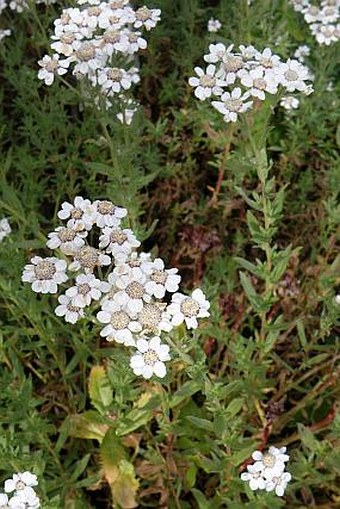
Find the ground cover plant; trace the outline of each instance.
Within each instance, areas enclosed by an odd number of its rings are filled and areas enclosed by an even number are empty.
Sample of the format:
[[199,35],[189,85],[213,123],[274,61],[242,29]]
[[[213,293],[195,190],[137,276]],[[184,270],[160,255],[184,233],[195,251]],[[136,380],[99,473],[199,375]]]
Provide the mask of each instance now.
[[155,507],[175,509],[338,508],[340,503],[339,331],[340,306],[339,11],[339,1],[279,0],[227,1],[179,0],[44,2],[0,1],[1,115],[0,166],[0,462],[0,507],[66,509]]

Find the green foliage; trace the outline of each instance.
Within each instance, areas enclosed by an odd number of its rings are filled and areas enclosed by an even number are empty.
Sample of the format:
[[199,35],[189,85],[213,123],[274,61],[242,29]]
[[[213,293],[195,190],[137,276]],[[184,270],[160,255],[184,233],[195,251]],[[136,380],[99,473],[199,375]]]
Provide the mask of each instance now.
[[[1,41],[0,174],[0,218],[8,216],[13,232],[0,243],[0,467],[3,480],[15,472],[29,470],[39,475],[39,496],[45,509],[162,507],[172,509],[303,508],[309,506],[331,509],[339,506],[339,354],[340,308],[333,298],[340,290],[339,224],[340,220],[339,85],[336,80],[338,46],[318,47],[287,1],[248,1],[148,0],[145,4],[162,9],[162,23],[148,36],[149,48],[141,58],[142,82],[136,93],[142,107],[129,128],[119,123],[111,111],[103,112],[83,103],[80,91],[57,81],[48,89],[37,78],[37,60],[46,52],[48,32],[61,6],[38,6],[19,14],[2,12],[1,17],[15,35]],[[179,266],[185,288],[203,287],[211,302],[211,317],[192,333],[180,328],[168,338],[173,354],[164,381],[136,379],[129,367],[127,350],[101,339],[93,316],[72,326],[53,314],[58,301],[54,295],[36,295],[21,280],[22,269],[34,252],[45,256],[46,235],[58,225],[57,214],[61,203],[80,195],[93,199],[106,198],[129,209],[130,227],[144,243],[142,248],[162,257],[167,266]],[[301,42],[311,46],[310,66],[315,74],[315,93],[301,99],[300,110],[286,115],[273,99],[231,127],[209,107],[195,99],[187,82],[210,43],[217,41],[273,48],[287,59]],[[239,478],[254,450],[271,445],[288,447],[292,480],[283,499],[263,491],[253,492]],[[213,16],[221,20],[224,28],[215,36],[206,32],[207,20]],[[336,85],[333,91],[326,91],[330,80]]]

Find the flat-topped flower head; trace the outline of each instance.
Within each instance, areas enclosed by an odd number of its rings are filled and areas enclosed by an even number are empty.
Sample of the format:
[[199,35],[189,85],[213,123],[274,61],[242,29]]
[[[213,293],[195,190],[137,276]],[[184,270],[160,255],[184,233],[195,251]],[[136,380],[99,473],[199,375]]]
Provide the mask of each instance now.
[[82,198],[81,196],[77,196],[74,200],[74,203],[72,204],[68,202],[63,202],[61,206],[61,210],[57,214],[60,219],[64,220],[68,219],[67,224],[67,228],[72,228],[78,231],[86,230],[90,230],[93,226],[95,218],[95,210],[90,200]]
[[249,92],[242,93],[241,87],[237,87],[232,90],[232,93],[226,92],[221,96],[221,101],[212,101],[213,107],[219,111],[223,116],[225,122],[236,122],[238,117],[238,113],[243,113],[252,107],[253,101],[246,101],[250,96]]
[[191,296],[187,296],[180,293],[175,293],[172,297],[172,303],[168,306],[167,311],[172,317],[172,325],[177,326],[185,321],[186,325],[188,329],[194,329],[198,327],[198,318],[210,317],[210,313],[208,311],[210,304],[205,297],[204,293],[199,288],[193,291]]
[[107,266],[111,264],[111,260],[110,256],[106,255],[99,250],[91,246],[85,245],[77,251],[74,255],[74,261],[70,264],[69,269],[73,271],[82,270],[86,273],[90,273],[94,271],[96,267]]
[[93,274],[81,274],[76,277],[76,285],[69,288],[65,292],[68,297],[71,298],[73,305],[78,307],[83,308],[90,305],[93,300],[97,301],[101,298],[103,293],[109,292],[111,286],[109,283],[96,278]]
[[120,224],[122,219],[127,216],[127,211],[125,208],[119,207],[115,205],[110,201],[106,200],[97,200],[94,202],[95,210],[95,222],[99,228],[110,227],[118,227]]
[[267,480],[265,484],[265,488],[267,492],[275,491],[276,495],[281,497],[282,496],[283,496],[288,483],[291,479],[291,474],[288,472],[284,472],[279,475],[274,477],[269,480]]
[[134,346],[135,342],[134,335],[140,332],[142,328],[138,321],[132,318],[130,314],[118,304],[111,300],[109,300],[102,303],[102,308],[97,315],[97,319],[102,323],[107,325],[101,330],[100,335],[108,341],[115,341],[119,343],[122,343],[126,346]]
[[111,254],[118,260],[125,260],[129,256],[131,252],[140,246],[140,242],[136,238],[134,234],[131,229],[122,229],[118,227],[103,227],[102,234],[99,238],[99,248],[105,248],[106,252]]
[[256,470],[253,465],[248,465],[247,468],[247,472],[243,472],[241,475],[241,480],[249,482],[249,486],[252,491],[258,490],[262,490],[266,488],[265,480],[262,475],[261,471]]
[[65,294],[61,294],[58,298],[59,305],[55,308],[55,314],[60,317],[64,317],[65,321],[74,324],[81,318],[85,317],[83,307],[76,306],[73,302],[71,297]]
[[195,67],[195,71],[198,77],[193,77],[189,78],[189,85],[195,88],[194,93],[197,98],[201,100],[205,100],[213,95],[221,95],[223,91],[221,87],[225,83],[221,79],[216,77],[216,68],[214,64],[209,64],[205,72],[201,67]]
[[162,299],[165,295],[166,291],[172,293],[177,292],[182,277],[178,274],[178,268],[165,269],[164,261],[160,258],[156,258],[153,263],[151,270],[148,275],[148,280],[145,286],[147,293],[154,296],[158,299]]
[[161,344],[161,340],[157,335],[149,340],[145,339],[141,339],[137,340],[136,345],[138,351],[130,358],[130,365],[136,375],[142,376],[146,379],[150,379],[154,375],[160,378],[164,378],[166,374],[166,365],[163,363],[171,359],[169,353],[169,346]]
[[68,255],[72,255],[85,245],[84,239],[88,233],[86,230],[80,231],[70,228],[60,226],[55,229],[55,231],[48,234],[49,239],[46,244],[51,250],[59,248],[64,254]]
[[278,448],[271,446],[267,452],[263,453],[260,451],[256,451],[252,454],[252,458],[255,460],[254,467],[256,470],[261,472],[263,476],[266,480],[271,480],[273,477],[281,475],[285,468],[285,464],[289,459],[289,455],[285,454],[286,450],[286,447]]
[[22,281],[32,283],[32,290],[37,293],[42,293],[44,294],[49,293],[53,294],[57,293],[58,285],[67,281],[68,278],[66,274],[67,262],[54,257],[43,258],[36,256],[31,259],[31,263],[25,266],[22,276]]
[[144,333],[160,334],[162,330],[168,332],[173,328],[170,319],[170,315],[164,310],[165,304],[163,305],[159,303],[151,302],[144,304],[142,309],[138,315],[138,321]]

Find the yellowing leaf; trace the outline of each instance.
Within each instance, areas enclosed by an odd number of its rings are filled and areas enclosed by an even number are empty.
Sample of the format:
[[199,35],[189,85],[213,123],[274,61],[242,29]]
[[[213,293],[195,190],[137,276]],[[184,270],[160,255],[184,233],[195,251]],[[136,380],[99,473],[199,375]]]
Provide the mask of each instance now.
[[109,406],[110,406],[113,400],[113,395],[109,380],[106,372],[104,366],[93,366],[90,373],[89,380],[89,393],[92,405],[103,415],[105,415]]

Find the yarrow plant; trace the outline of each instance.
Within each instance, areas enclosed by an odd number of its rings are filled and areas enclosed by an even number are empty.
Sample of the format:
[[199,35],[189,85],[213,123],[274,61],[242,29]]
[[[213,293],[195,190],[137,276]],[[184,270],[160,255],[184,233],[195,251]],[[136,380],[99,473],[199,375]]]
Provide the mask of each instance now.
[[147,42],[143,35],[142,30],[149,31],[155,27],[160,19],[161,9],[149,9],[146,5],[135,10],[126,0],[102,1],[92,0],[87,1],[78,0],[78,6],[64,9],[60,17],[54,21],[54,32],[50,46],[53,53],[45,56],[38,62],[41,67],[38,73],[38,78],[44,81],[47,86],[51,85],[57,75],[64,75],[71,70],[73,75],[79,80],[84,81],[96,89],[97,95],[95,99],[98,105],[102,104],[106,107],[111,107],[113,98],[118,97],[120,102],[126,106],[126,116],[123,112],[118,118],[127,123],[131,122],[131,115],[135,109],[131,101],[124,95],[132,86],[140,81],[139,71],[136,55],[139,51],[147,49]]
[[73,283],[63,294],[59,295],[55,314],[73,324],[86,317],[89,306],[101,307],[96,316],[99,323],[103,325],[99,335],[109,341],[113,341],[135,349],[135,353],[131,357],[130,365],[135,374],[149,379],[153,374],[161,378],[166,375],[165,362],[170,360],[169,346],[161,343],[161,335],[184,323],[188,329],[198,328],[198,320],[209,316],[210,305],[201,289],[195,289],[190,296],[178,292],[181,279],[177,268],[166,269],[162,258],[152,259],[150,253],[137,253],[140,243],[131,229],[124,227],[123,223],[127,216],[127,209],[116,206],[108,200],[91,201],[77,196],[73,203],[64,202],[57,216],[67,224],[58,227],[48,235],[47,245],[50,249],[59,251],[62,258],[34,256],[24,269],[22,276],[22,281],[31,283],[33,292],[56,294],[60,285],[72,278]]
[[252,459],[256,461],[252,464],[247,466],[247,472],[243,472],[241,475],[241,480],[248,482],[251,490],[265,490],[268,492],[275,491],[276,495],[283,496],[288,483],[291,479],[291,474],[285,471],[285,464],[289,459],[289,455],[286,454],[286,447],[278,448],[271,446],[267,452],[263,453],[260,451],[255,451],[252,455]]
[[336,42],[340,39],[340,4],[339,0],[323,0],[316,5],[311,3],[309,0],[291,0],[291,3],[295,11],[301,12],[312,33],[319,44],[328,46]]
[[227,47],[222,43],[209,45],[209,53],[203,56],[208,65],[205,69],[195,66],[196,77],[189,78],[189,83],[194,89],[195,96],[202,101],[208,99],[219,99],[211,101],[214,108],[220,112],[226,122],[236,122],[239,114],[243,113],[251,109],[257,101],[262,101],[266,100],[266,94],[275,95],[281,90],[285,90],[290,93],[297,91],[309,95],[313,90],[310,82],[311,78],[308,68],[296,59],[289,59],[283,63],[280,57],[272,52],[270,48],[265,48],[262,52],[251,46],[240,45],[238,51],[234,51],[234,44]]
[[40,500],[36,493],[34,488],[38,485],[37,476],[28,471],[24,471],[26,472],[14,474],[12,478],[6,480],[4,484],[4,489],[5,493],[0,494],[0,508],[21,509],[38,509],[40,506]]

